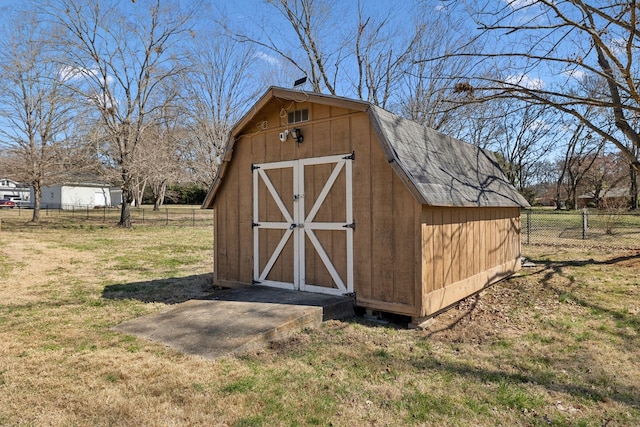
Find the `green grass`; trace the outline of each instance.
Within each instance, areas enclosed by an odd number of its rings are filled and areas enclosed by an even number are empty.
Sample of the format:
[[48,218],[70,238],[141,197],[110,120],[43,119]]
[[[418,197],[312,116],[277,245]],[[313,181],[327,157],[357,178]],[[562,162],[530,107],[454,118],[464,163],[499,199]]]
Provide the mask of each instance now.
[[479,295],[475,303],[457,307],[439,316],[428,331],[411,331],[391,322],[388,326],[373,325],[362,319],[326,322],[316,329],[306,329],[245,355],[210,360],[184,355],[159,343],[116,332],[111,328],[123,322],[211,292],[212,229],[148,226],[127,230],[110,227],[6,226],[3,220],[0,271],[11,271],[0,279],[0,425],[210,425],[213,420],[221,425],[252,426],[466,425],[563,426],[640,425],[640,368],[636,367],[640,352],[640,257],[637,252],[534,246],[525,248],[525,255],[539,264],[523,276],[499,283]]

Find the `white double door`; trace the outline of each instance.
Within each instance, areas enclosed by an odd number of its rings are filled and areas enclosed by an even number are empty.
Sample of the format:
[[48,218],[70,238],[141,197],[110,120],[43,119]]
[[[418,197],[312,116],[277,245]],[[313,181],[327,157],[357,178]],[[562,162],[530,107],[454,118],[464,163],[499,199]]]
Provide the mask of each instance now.
[[353,293],[353,235],[355,227],[352,202],[352,166],[354,154],[341,155],[257,164],[252,165],[253,179],[253,207],[254,283],[290,289],[335,294]]

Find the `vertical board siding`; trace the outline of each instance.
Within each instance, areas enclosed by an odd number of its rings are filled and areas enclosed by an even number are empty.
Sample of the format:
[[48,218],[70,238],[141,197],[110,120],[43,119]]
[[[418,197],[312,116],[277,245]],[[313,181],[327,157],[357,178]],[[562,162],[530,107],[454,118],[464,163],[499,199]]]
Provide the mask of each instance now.
[[351,151],[356,150],[356,159],[353,165],[353,211],[356,224],[356,229],[354,233],[354,289],[357,296],[367,299],[372,299],[372,260],[371,256],[372,240],[371,181],[372,170],[370,158],[372,139],[368,117],[364,113],[352,117],[350,138],[352,143]]
[[423,265],[423,268],[432,268],[433,272],[432,276],[433,281],[428,288],[430,292],[443,286],[445,282],[445,260],[444,255],[445,251],[444,236],[444,208],[424,208],[433,211],[432,237],[433,235],[433,260],[430,264]]
[[231,236],[239,236],[239,197],[236,195],[240,193],[239,180],[239,169],[237,162],[230,170],[229,179],[235,184],[231,188],[232,192],[227,193],[226,208],[226,227],[227,265],[227,275],[230,277],[239,277],[239,239]]
[[373,238],[370,257],[373,261],[372,276],[372,298],[379,301],[393,301],[393,287],[395,258],[394,233],[395,222],[401,220],[401,218],[394,219],[393,204],[393,180],[395,173],[390,167],[381,149],[372,144],[371,149],[371,201],[372,223],[372,234]]
[[452,270],[454,267],[453,253],[452,224],[452,216],[451,209],[443,209],[442,214],[442,221],[443,221],[441,233],[443,246],[442,249],[443,257],[444,279],[443,284],[448,284],[453,282]]
[[463,219],[462,211],[458,209],[453,209],[450,211],[451,221],[451,275],[450,279],[452,283],[458,282],[461,278],[461,274],[460,270],[462,266],[460,261],[463,261],[460,250],[462,238],[461,231],[461,222]]
[[439,208],[424,206],[422,216],[422,247],[423,289],[426,294],[471,277],[480,275],[488,270],[516,260],[520,255],[519,222],[519,208]]
[[[253,277],[251,268],[246,268],[245,265],[253,265],[253,245],[249,245],[244,242],[253,242],[253,231],[251,226],[253,213],[253,206],[251,197],[238,196],[238,203],[239,210],[238,217],[238,232],[239,255],[237,263],[238,279],[241,283],[251,283]],[[239,194],[246,194],[252,187],[252,173],[249,160],[251,157],[251,145],[246,143],[236,145],[236,155],[244,161],[239,162],[238,175],[238,188]]]
[[228,238],[227,240],[228,230],[226,220],[228,210],[227,209],[227,202],[230,185],[226,186],[221,187],[216,200],[216,233],[214,236],[215,248],[217,256],[216,259],[217,262],[215,276],[220,280],[227,280],[228,263],[227,254],[227,250]]
[[400,178],[394,172],[393,177],[393,204],[394,240],[394,261],[393,302],[411,305],[415,305],[415,294],[416,280],[415,271],[418,267],[414,239],[416,239],[416,226],[419,222],[415,218],[415,207],[417,203]]
[[[363,294],[364,298],[382,302],[392,303],[409,307],[417,306],[416,295],[417,277],[421,277],[416,271],[420,265],[421,256],[416,251],[415,235],[419,229],[420,219],[415,212],[421,212],[418,203],[400,178],[389,165],[375,133],[371,129],[369,150],[370,175],[364,188],[370,185],[369,207],[371,228],[370,232],[371,240],[370,246],[358,247],[356,262],[371,264],[371,275],[370,284],[364,284],[363,288],[370,287]],[[357,186],[354,192],[360,191],[360,181]],[[361,203],[367,203],[367,199],[362,198]],[[357,227],[356,236],[361,231]],[[356,165],[359,158],[356,152]]]

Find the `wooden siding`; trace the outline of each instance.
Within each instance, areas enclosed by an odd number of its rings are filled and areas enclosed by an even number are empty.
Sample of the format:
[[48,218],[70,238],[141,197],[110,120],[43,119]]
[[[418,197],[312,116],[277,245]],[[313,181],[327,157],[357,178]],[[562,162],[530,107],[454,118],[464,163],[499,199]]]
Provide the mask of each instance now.
[[422,307],[421,316],[426,316],[436,313],[451,304],[517,271],[520,267],[520,217],[518,208],[438,208],[423,206],[422,213]]
[[420,268],[420,259],[415,240],[421,217],[421,205],[417,202],[401,179],[390,166],[381,146],[373,129],[369,128],[369,143],[366,149],[369,158],[364,158],[357,153],[354,165],[354,177],[359,177],[354,194],[358,196],[354,201],[354,214],[357,226],[355,236],[357,244],[355,258],[359,271],[367,270],[362,277],[355,277],[357,304],[380,310],[412,315],[420,308],[416,304],[420,302],[416,297],[417,273]]
[[[358,306],[414,316],[430,315],[518,269],[520,253],[519,230],[519,208],[447,208],[422,206],[390,165],[365,112],[319,104],[284,102],[275,99],[263,107],[240,132],[221,185],[213,203],[215,213],[214,258],[215,282],[220,285],[251,284],[253,276],[252,164],[317,157],[354,152],[353,175],[353,211],[356,227],[354,234],[354,287]],[[332,259],[341,277],[346,270],[345,241],[343,233],[316,233]],[[317,214],[317,220],[339,221],[344,209],[344,176],[336,184],[336,191],[328,196],[326,204]],[[305,178],[305,203],[309,210],[332,168],[327,165],[317,165]],[[332,280],[311,245],[306,244],[306,283],[321,284]],[[293,245],[290,240],[269,276],[269,280],[293,282],[292,256]],[[260,238],[262,267],[282,236],[281,230],[261,230]],[[268,174],[273,183],[285,193],[292,191],[293,177],[290,170],[271,170]],[[259,185],[259,198],[265,202],[266,216],[273,221],[282,221],[279,209],[270,199],[265,185]],[[284,112],[308,107],[310,121],[287,126]],[[289,138],[282,144],[278,134],[287,128],[298,127],[304,136],[304,143],[297,144]],[[283,195],[282,200],[291,209],[293,201]]]
[[[415,315],[420,298],[419,285],[421,276],[419,247],[415,238],[421,219],[421,207],[389,164],[365,113],[325,105],[311,104],[285,105],[290,109],[309,108],[310,121],[296,124],[302,131],[304,142],[298,145],[289,139],[283,144],[277,136],[288,126],[281,122],[281,105],[274,102],[263,109],[247,127],[236,143],[232,161],[229,165],[214,204],[216,213],[215,258],[215,277],[218,284],[241,283],[248,284],[252,281],[253,258],[251,164],[316,157],[355,152],[356,159],[353,165],[353,209],[356,226],[354,237],[354,289],[358,300],[369,306],[375,305],[378,309]],[[344,175],[341,174],[326,202],[315,218],[320,221],[339,221],[344,211]],[[335,263],[336,270],[342,275],[346,272],[345,234],[317,232],[317,236]],[[305,177],[305,201],[308,209],[321,189],[331,171],[331,165],[318,165]],[[306,283],[321,284],[332,280],[311,245],[307,243],[305,252],[306,266]],[[292,269],[284,260],[292,258],[293,245],[289,242],[268,278],[277,281],[292,282]],[[264,230],[260,237],[262,260],[276,246],[282,234],[277,230]],[[283,171],[270,171],[269,176],[277,188],[288,189],[292,187],[292,175]],[[276,205],[270,200],[265,208],[271,220],[282,221]],[[269,200],[266,188],[260,185],[260,200]],[[282,196],[283,201],[290,208],[289,200]]]

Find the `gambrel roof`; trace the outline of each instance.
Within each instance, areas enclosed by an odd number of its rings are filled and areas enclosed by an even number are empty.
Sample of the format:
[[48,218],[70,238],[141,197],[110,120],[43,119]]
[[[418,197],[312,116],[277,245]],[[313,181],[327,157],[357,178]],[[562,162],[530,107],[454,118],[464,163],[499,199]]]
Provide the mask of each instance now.
[[366,112],[389,163],[417,200],[426,205],[448,207],[529,207],[528,203],[508,181],[502,171],[494,155],[490,152],[451,137],[401,117],[367,102],[328,95],[302,92],[297,90],[270,87],[265,94],[232,129],[219,174],[212,186],[203,204],[203,208],[211,208],[217,191],[224,177],[226,165],[231,159],[234,144],[239,136],[261,108],[274,99],[325,104]]
[[410,189],[417,193],[424,204],[432,206],[485,207],[530,206],[527,202],[506,178],[493,154],[488,151],[456,139],[372,105],[369,111],[369,115],[382,143],[387,145],[387,160],[397,163],[396,172],[406,175]]

